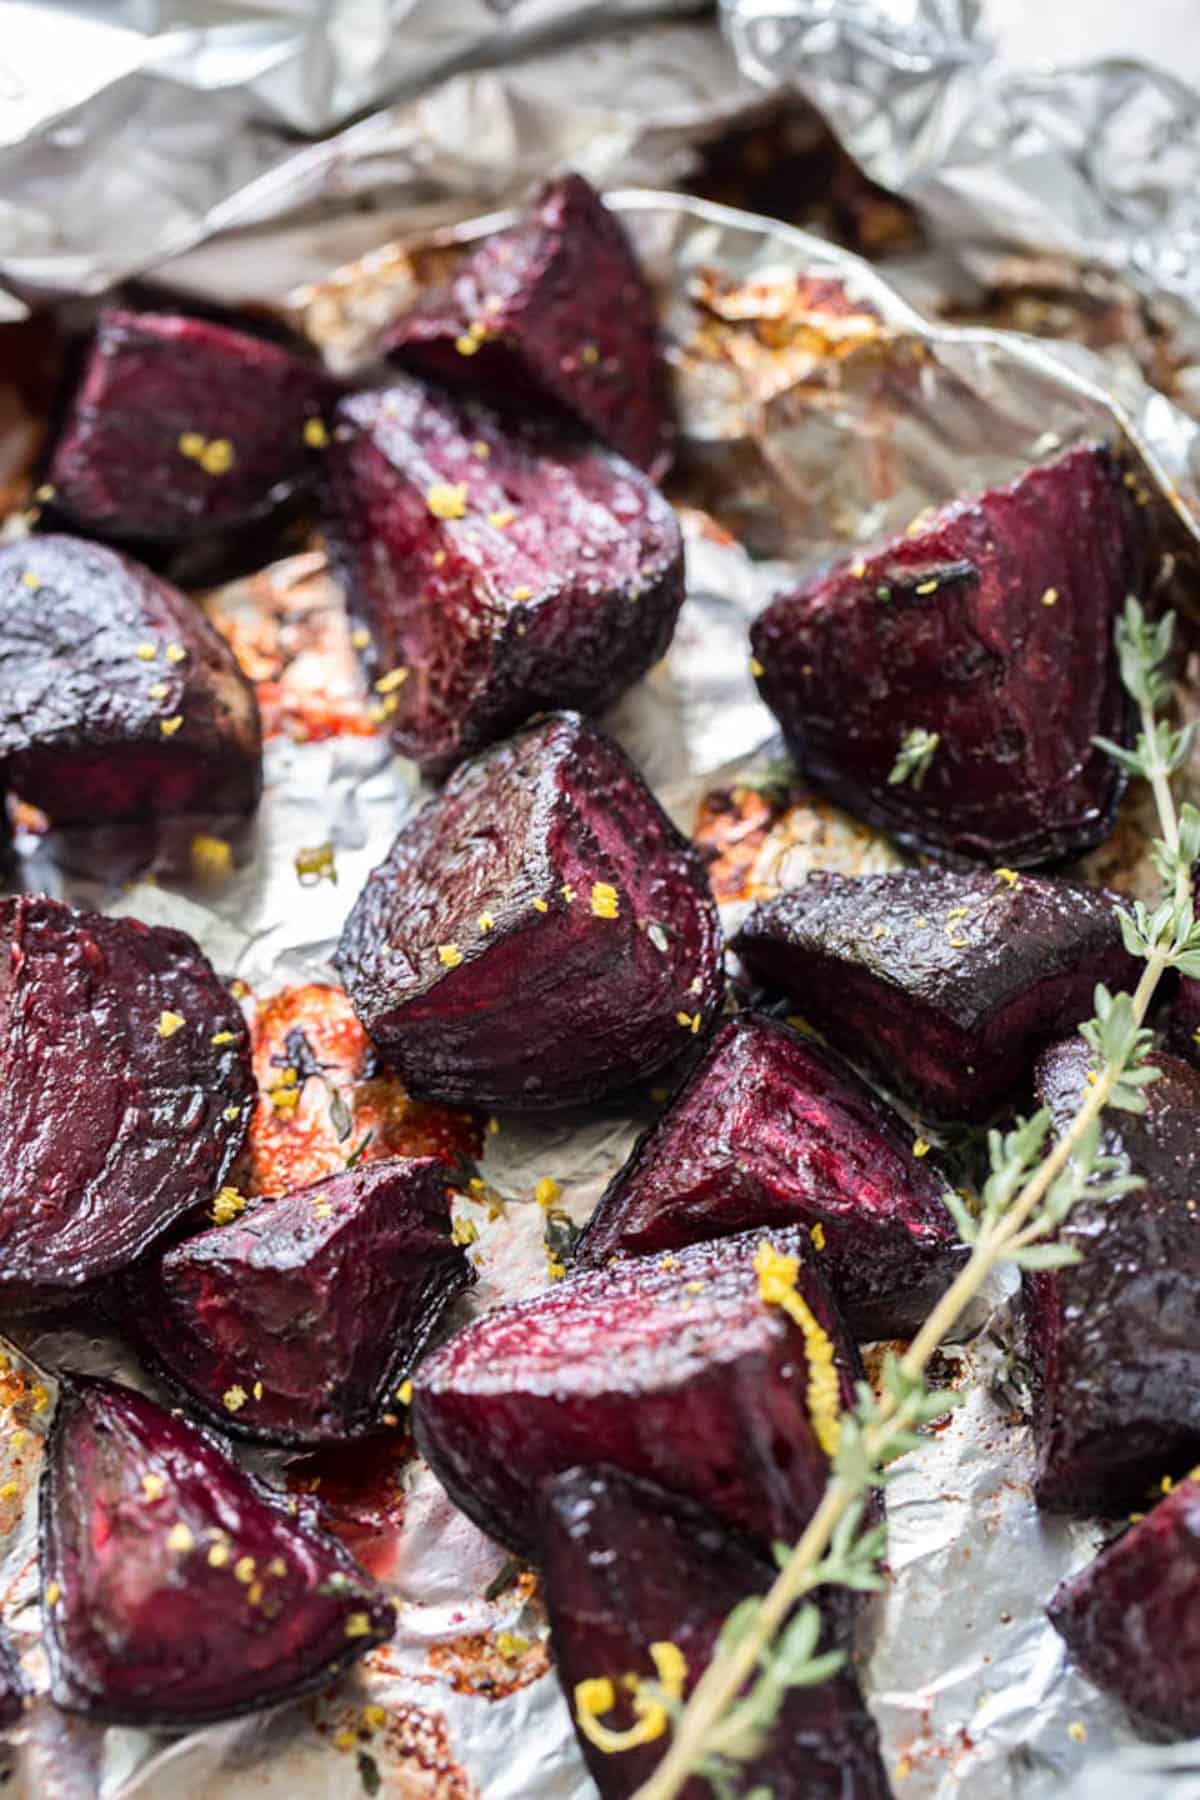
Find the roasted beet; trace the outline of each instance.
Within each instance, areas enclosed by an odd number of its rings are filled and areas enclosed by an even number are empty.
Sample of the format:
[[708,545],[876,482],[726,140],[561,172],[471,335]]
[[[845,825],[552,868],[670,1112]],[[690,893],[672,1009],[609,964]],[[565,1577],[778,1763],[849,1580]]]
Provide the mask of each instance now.
[[604,1461],[698,1500],[729,1523],[768,1544],[797,1537],[824,1491],[838,1406],[851,1403],[859,1361],[825,1286],[807,1232],[792,1229],[771,1233],[770,1246],[799,1261],[797,1291],[806,1308],[804,1329],[777,1304],[762,1299],[756,1261],[767,1239],[759,1232],[582,1273],[534,1298],[506,1306],[476,1321],[426,1358],[418,1371],[413,1417],[418,1443],[455,1503],[489,1533],[523,1555],[537,1550],[531,1503],[541,1479],[580,1462]]
[[965,1253],[940,1197],[943,1184],[930,1164],[913,1156],[913,1132],[837,1058],[781,1023],[746,1012],[725,1025],[671,1107],[641,1140],[607,1189],[577,1247],[576,1262],[595,1268],[618,1252],[643,1254],[765,1226],[804,1225],[821,1249],[820,1263],[853,1334],[860,1339],[904,1336],[917,1328]]
[[26,1690],[18,1661],[6,1639],[0,1636],[0,1731],[9,1728],[21,1717]]
[[257,804],[261,785],[261,733],[256,699],[224,641],[187,597],[142,566],[106,547],[60,535],[12,543],[0,551],[0,782],[62,824],[191,811],[245,811]]
[[238,1008],[193,940],[182,932],[72,909],[43,895],[0,900],[0,1302],[33,1305],[67,1299],[129,1264],[187,1210],[212,1198],[240,1147],[253,1090],[246,1029]]
[[352,613],[370,639],[364,658],[397,747],[435,773],[515,728],[534,713],[558,706],[597,711],[642,676],[667,648],[683,596],[683,545],[673,510],[642,473],[625,461],[576,437],[523,424],[506,435],[489,411],[459,406],[406,380],[387,391],[358,394],[341,405],[329,455],[327,538]]
[[449,1301],[474,1278],[463,1250],[450,1240],[449,1169],[432,1159],[371,1162],[279,1199],[262,1201],[230,1222],[191,1238],[129,1275],[123,1292],[129,1327],[173,1381],[212,1419],[246,1436],[301,1446],[338,1442],[376,1429],[397,1381],[407,1375]]
[[288,1499],[243,1472],[210,1434],[130,1389],[94,1380],[71,1380],[63,1385],[43,1471],[41,1576],[52,1695],[59,1705],[111,1723],[181,1729],[268,1706],[320,1686],[395,1630],[395,1613],[336,1540],[319,1529],[305,1503]]
[[1123,950],[1114,897],[1104,890],[1048,877],[943,872],[929,869],[856,877],[816,872],[802,886],[754,908],[734,945],[753,978],[787,994],[808,1020],[847,1053],[872,1065],[889,1087],[908,1094],[929,1113],[957,1119],[979,1119],[1028,1076],[1037,1042],[1070,1030],[1090,1014],[1097,981],[1118,989],[1135,984],[1139,966]]
[[[1113,622],[1127,594],[1142,592],[1147,567],[1145,523],[1114,457],[1104,448],[1087,445],[1028,472],[1010,486],[950,505],[857,561],[840,565],[772,603],[751,633],[763,697],[777,716],[801,770],[854,812],[908,845],[1023,866],[1059,859],[1099,842],[1111,825],[1124,779],[1093,737],[1124,737],[1128,715],[1113,647]],[[938,735],[931,760],[894,785],[889,782],[905,741],[916,730]]]
[[336,959],[357,1014],[411,1092],[456,1104],[535,1110],[600,1099],[669,1062],[702,1030],[722,1000],[720,929],[701,860],[674,828],[618,746],[574,714],[550,717],[464,766],[402,831],[386,860],[372,873],[347,922]]
[[658,353],[655,304],[623,229],[582,176],[572,173],[545,186],[527,220],[484,241],[449,283],[435,289],[400,320],[388,339],[388,352],[394,359],[516,409],[564,408],[633,462],[659,475],[669,463],[672,433],[666,371]]
[[[685,1697],[707,1667],[724,1620],[741,1601],[769,1587],[775,1570],[753,1545],[727,1530],[702,1509],[648,1482],[602,1467],[571,1469],[544,1484],[540,1507],[546,1591],[557,1670],[569,1705],[575,1710],[575,1690],[582,1681],[609,1679],[618,1698],[614,1709],[598,1715],[600,1724],[621,1731],[635,1722],[626,1677],[659,1678],[648,1646],[672,1644],[686,1661]],[[879,1759],[877,1733],[851,1672],[844,1671],[815,1687],[790,1689],[762,1753],[738,1769],[743,1792],[763,1782],[776,1800],[888,1800],[890,1790]],[[605,1754],[579,1730],[580,1746],[604,1800],[625,1800],[649,1777],[667,1746],[666,1736],[631,1750]],[[680,1790],[682,1800],[708,1800],[709,1784],[696,1777]],[[829,1634],[822,1649],[835,1647]]]
[[[1036,1498],[1049,1509],[1111,1512],[1140,1504],[1163,1473],[1178,1474],[1200,1458],[1200,1339],[1196,1330],[1200,1293],[1200,1073],[1166,1054],[1154,1058],[1163,1073],[1146,1091],[1147,1114],[1106,1113],[1105,1152],[1124,1155],[1146,1186],[1114,1201],[1078,1205],[1062,1235],[1084,1258],[1077,1266],[1024,1276],[1024,1291],[1034,1395],[1033,1425],[1037,1451]],[[1051,1109],[1056,1131],[1064,1131],[1086,1092],[1089,1051],[1081,1038],[1050,1047],[1037,1064],[1038,1098]]]
[[1191,1063],[1200,1063],[1200,980],[1183,976],[1179,983],[1166,1017],[1166,1036],[1170,1049]]
[[1143,1726],[1191,1737],[1200,1732],[1200,1485],[1187,1479],[1085,1567],[1060,1585],[1046,1610],[1087,1679],[1125,1704]]

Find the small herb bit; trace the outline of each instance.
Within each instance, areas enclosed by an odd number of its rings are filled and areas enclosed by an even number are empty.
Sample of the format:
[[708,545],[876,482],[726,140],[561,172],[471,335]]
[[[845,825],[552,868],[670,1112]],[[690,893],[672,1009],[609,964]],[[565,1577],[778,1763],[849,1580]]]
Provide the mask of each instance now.
[[334,1089],[330,1093],[329,1117],[339,1143],[344,1142],[351,1134],[353,1127],[352,1113],[340,1090]]
[[345,1163],[346,1170],[351,1170],[358,1164],[374,1136],[373,1129],[366,1132],[360,1142],[348,1156]]
[[463,954],[456,944],[449,943],[437,945],[436,950],[440,962],[448,969],[454,969],[463,962]]
[[608,920],[613,920],[619,917],[619,895],[617,890],[612,884],[604,882],[595,882],[591,890],[591,910],[596,917]]
[[356,1761],[357,1771],[365,1793],[371,1800],[381,1792],[382,1778],[376,1761],[367,1751],[359,1749]]
[[168,1039],[173,1036],[184,1026],[186,1022],[183,1016],[177,1012],[165,1010],[160,1013],[157,1029],[159,1037],[163,1039]]
[[434,517],[444,520],[452,520],[464,517],[467,511],[468,491],[466,483],[454,484],[437,483],[430,486],[426,492],[427,508]]
[[910,779],[914,788],[919,790],[922,786],[940,741],[940,734],[915,727],[904,733],[895,762],[887,778],[888,785],[899,785]]

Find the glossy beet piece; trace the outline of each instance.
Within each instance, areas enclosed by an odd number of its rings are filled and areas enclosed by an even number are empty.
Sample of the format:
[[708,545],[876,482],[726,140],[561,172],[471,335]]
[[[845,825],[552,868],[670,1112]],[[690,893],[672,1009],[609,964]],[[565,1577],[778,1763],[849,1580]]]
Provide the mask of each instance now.
[[[754,1232],[720,1242],[693,1245],[668,1258],[644,1257],[581,1273],[533,1298],[506,1306],[476,1321],[426,1358],[418,1371],[413,1417],[418,1443],[455,1503],[490,1534],[522,1555],[537,1552],[531,1501],[542,1479],[581,1462],[604,1461],[703,1503],[728,1523],[768,1544],[797,1537],[822,1495],[828,1471],[825,1416],[809,1409],[810,1361],[804,1332],[779,1306],[762,1300],[754,1260],[766,1234]],[[801,1259],[797,1288],[817,1329],[832,1346],[841,1405],[850,1404],[860,1364],[826,1288],[806,1231],[773,1231],[769,1241],[779,1252]]]
[[1076,1664],[1093,1683],[1125,1705],[1142,1726],[1190,1738],[1200,1732],[1200,1485],[1186,1479],[1090,1563],[1058,1587],[1047,1609],[1050,1620],[1065,1641]]
[[1195,1064],[1200,1064],[1200,980],[1182,976],[1166,1016],[1166,1037],[1169,1048],[1176,1054]]
[[341,405],[328,461],[326,527],[333,561],[355,618],[371,637],[364,659],[399,749],[436,773],[552,706],[597,711],[639,679],[666,651],[684,595],[682,541],[674,512],[645,476],[627,462],[574,435],[522,424],[504,433],[491,411],[453,403],[410,380],[385,391],[358,394]]
[[734,943],[753,980],[786,994],[806,1018],[848,1054],[871,1065],[889,1088],[906,1093],[931,1114],[957,1119],[985,1118],[999,1099],[1026,1081],[1038,1042],[1073,1029],[1092,1013],[1095,984],[1133,988],[1140,968],[1123,950],[1114,896],[1104,890],[1047,877],[920,870],[855,877],[816,872],[801,887],[755,907]]
[[658,354],[658,326],[653,296],[637,264],[623,228],[583,177],[572,173],[545,186],[526,220],[485,240],[448,283],[433,290],[397,323],[387,343],[391,358],[518,410],[565,409],[632,462],[658,475],[669,465],[672,433],[666,370]]
[[[1166,1054],[1156,1057],[1162,1078],[1145,1089],[1149,1111],[1143,1116],[1111,1111],[1106,1115],[1105,1151],[1124,1155],[1146,1186],[1115,1201],[1077,1206],[1063,1235],[1083,1253],[1080,1265],[1024,1277],[1024,1296],[1034,1396],[1033,1424],[1037,1453],[1035,1492],[1040,1505],[1058,1510],[1113,1512],[1140,1505],[1164,1473],[1179,1474],[1200,1459],[1200,1142],[1200,1073]],[[1081,1039],[1073,1039],[1048,1049],[1037,1066],[1039,1100],[1051,1109],[1056,1130],[1063,1131],[1085,1094],[1089,1052]]]
[[267,1200],[223,1226],[186,1240],[128,1278],[124,1295],[127,1324],[168,1376],[209,1417],[239,1434],[297,1446],[339,1442],[377,1429],[397,1383],[408,1374],[451,1299],[475,1278],[464,1251],[450,1240],[449,1169],[432,1159],[372,1162],[276,1200]]
[[[711,1659],[723,1621],[742,1600],[769,1587],[774,1567],[751,1543],[727,1530],[702,1509],[648,1482],[602,1467],[572,1469],[548,1481],[542,1491],[541,1516],[545,1586],[557,1672],[569,1706],[580,1681],[608,1677],[621,1699],[601,1722],[620,1731],[635,1722],[632,1707],[621,1686],[628,1675],[658,1679],[647,1647],[652,1643],[674,1643],[687,1662],[686,1697]],[[744,1792],[764,1783],[776,1800],[888,1800],[890,1789],[879,1758],[877,1733],[852,1674],[846,1669],[817,1687],[791,1689],[762,1753],[738,1769]],[[626,1800],[651,1775],[662,1755],[666,1738],[620,1753],[602,1753],[579,1732],[580,1747],[604,1800]],[[708,1784],[696,1777],[680,1790],[683,1800],[708,1800]],[[828,1631],[821,1649],[835,1647]]]
[[572,714],[551,717],[464,766],[402,831],[385,862],[372,873],[346,924],[336,960],[356,1012],[412,1093],[456,1104],[536,1111],[597,1100],[668,1064],[701,1032],[720,1004],[723,988],[719,923],[699,855],[674,829],[630,762],[610,739]]
[[247,1035],[239,1009],[194,941],[182,932],[72,909],[42,895],[0,900],[0,1304],[36,1305],[68,1299],[133,1262],[182,1215],[212,1197],[241,1146],[253,1093]]
[[[1145,591],[1146,526],[1113,455],[1089,445],[1029,471],[1012,484],[944,508],[923,525],[773,601],[751,632],[762,695],[777,717],[801,770],[853,812],[910,846],[1021,866],[1038,865],[1099,843],[1111,825],[1124,781],[1119,769],[1092,741],[1096,734],[1123,739],[1128,715],[1113,648],[1113,624],[1127,594]],[[903,739],[915,728],[940,735],[924,779],[888,784]]]
[[275,344],[222,325],[188,317],[113,309],[103,312],[49,463],[46,517],[90,535],[169,546],[246,527],[270,515],[313,483],[326,434],[321,415],[330,407],[334,388],[322,370]]
[[215,1438],[131,1389],[89,1379],[64,1383],[47,1451],[43,1480],[41,1568],[44,1619],[53,1698],[61,1706],[110,1723],[181,1729],[255,1710],[328,1684],[339,1671],[393,1634],[395,1613],[336,1540],[317,1528],[307,1502],[290,1501],[240,1469]]
[[197,811],[249,811],[257,802],[261,787],[261,729],[255,695],[222,638],[186,596],[135,562],[103,546],[64,536],[47,536],[0,548],[0,782],[62,824]]
[[667,1113],[643,1136],[604,1194],[576,1249],[576,1263],[595,1268],[617,1253],[647,1254],[759,1227],[803,1225],[821,1241],[820,1264],[853,1334],[860,1339],[905,1336],[919,1325],[961,1261],[964,1251],[940,1197],[943,1185],[934,1167],[913,1155],[913,1131],[833,1055],[775,1020],[743,1013],[725,1025]]
[[6,1730],[18,1721],[23,1711],[26,1688],[16,1656],[6,1639],[0,1637],[0,1730]]

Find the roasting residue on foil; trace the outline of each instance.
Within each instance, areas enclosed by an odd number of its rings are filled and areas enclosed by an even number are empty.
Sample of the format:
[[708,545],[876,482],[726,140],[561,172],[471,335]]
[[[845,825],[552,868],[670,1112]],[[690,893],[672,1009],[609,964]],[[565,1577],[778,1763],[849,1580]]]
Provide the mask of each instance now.
[[[795,780],[751,678],[747,624],[770,595],[824,559],[906,522],[925,507],[1098,431],[1119,445],[1178,566],[1193,556],[1194,423],[1132,381],[1118,406],[1107,397],[1098,360],[990,332],[931,329],[865,264],[795,230],[677,196],[634,191],[613,197],[658,288],[685,435],[675,485],[687,546],[688,598],[670,654],[607,718],[678,822],[709,850],[725,918],[817,866],[855,871],[894,865],[896,850]],[[563,1221],[537,1202],[539,1182],[556,1183],[555,1212],[579,1225],[663,1097],[658,1087],[601,1116],[482,1120],[414,1107],[394,1080],[377,1072],[332,982],[329,955],[363,881],[419,798],[417,777],[378,734],[318,541],[308,551],[203,597],[258,685],[268,720],[263,808],[252,823],[214,823],[231,847],[227,865],[198,877],[189,853],[195,822],[142,831],[20,832],[24,884],[192,932],[224,974],[243,983],[258,1030],[260,1084],[269,1091],[276,1067],[311,1068],[293,1113],[259,1099],[249,1184],[269,1190],[374,1131],[389,1145],[441,1138],[479,1170],[455,1201],[480,1278],[455,1318],[544,1287]],[[175,1739],[66,1721],[41,1699],[17,1734],[17,1794],[150,1800],[342,1799],[371,1794],[465,1800],[595,1800],[548,1657],[538,1584],[453,1508],[419,1456],[401,1415],[378,1443],[304,1458],[238,1450],[267,1475],[305,1489],[399,1605],[399,1633],[324,1697]],[[983,1800],[1054,1794],[1087,1767],[1090,1795],[1117,1747],[1134,1743],[1120,1713],[1071,1671],[1040,1610],[1058,1578],[1091,1555],[1100,1525],[1042,1518],[1030,1498],[1031,1442],[1004,1288],[958,1355],[966,1405],[899,1466],[890,1494],[890,1583],[863,1630],[861,1668],[898,1795]],[[0,1602],[34,1684],[46,1684],[38,1637],[34,1480],[57,1367],[88,1368],[144,1384],[147,1377],[117,1338],[92,1319],[23,1327],[0,1375],[0,1465],[18,1489],[1,1520]],[[453,245],[431,257],[417,245],[393,246],[308,290],[299,312],[315,329],[368,319],[376,332]],[[1089,861],[1093,876],[1132,888],[1145,878],[1147,818],[1133,795],[1111,841]],[[370,328],[347,359],[370,363]],[[336,315],[318,303],[336,289]]]

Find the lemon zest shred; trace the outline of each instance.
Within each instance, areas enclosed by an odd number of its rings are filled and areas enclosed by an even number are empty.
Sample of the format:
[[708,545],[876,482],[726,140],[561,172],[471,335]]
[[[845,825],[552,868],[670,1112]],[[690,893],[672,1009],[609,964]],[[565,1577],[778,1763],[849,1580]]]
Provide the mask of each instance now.
[[800,1329],[803,1336],[808,1363],[807,1405],[814,1431],[823,1450],[831,1457],[836,1453],[840,1439],[840,1414],[839,1383],[833,1343],[795,1287],[801,1264],[798,1258],[785,1256],[764,1239],[758,1247],[753,1266],[759,1280],[760,1297],[769,1305],[778,1305]]

